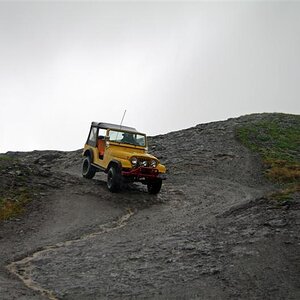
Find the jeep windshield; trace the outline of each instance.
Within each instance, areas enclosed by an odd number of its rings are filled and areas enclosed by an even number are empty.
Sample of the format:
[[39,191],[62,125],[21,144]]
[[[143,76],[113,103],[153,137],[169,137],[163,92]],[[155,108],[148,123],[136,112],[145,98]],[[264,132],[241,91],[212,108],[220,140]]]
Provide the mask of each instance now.
[[115,142],[127,144],[137,146],[146,147],[146,136],[142,134],[138,133],[126,132],[123,131],[109,130],[109,139],[111,142]]

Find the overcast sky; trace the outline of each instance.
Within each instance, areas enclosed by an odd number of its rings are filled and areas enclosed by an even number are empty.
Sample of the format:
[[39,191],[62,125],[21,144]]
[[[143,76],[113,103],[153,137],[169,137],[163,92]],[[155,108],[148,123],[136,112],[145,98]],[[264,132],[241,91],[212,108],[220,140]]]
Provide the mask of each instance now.
[[193,2],[189,3],[155,2],[150,3],[124,2],[115,3],[95,2],[67,2],[0,2],[0,151],[46,149],[73,150],[82,147],[86,139],[91,121],[120,122],[125,109],[127,109],[124,125],[133,126],[149,135],[153,135],[190,127],[198,124],[256,112],[275,112],[300,113],[300,3],[274,2],[242,2],[222,3]]

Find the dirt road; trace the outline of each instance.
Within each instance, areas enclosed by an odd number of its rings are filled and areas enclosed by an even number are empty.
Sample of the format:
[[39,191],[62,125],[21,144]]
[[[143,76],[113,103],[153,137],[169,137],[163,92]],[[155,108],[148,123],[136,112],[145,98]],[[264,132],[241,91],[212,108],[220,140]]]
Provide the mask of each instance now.
[[97,175],[94,180],[83,179],[80,175],[80,151],[70,152],[36,152],[15,154],[24,164],[33,165],[48,172],[48,176],[39,182],[42,188],[28,208],[26,214],[15,220],[3,222],[0,227],[0,291],[1,299],[300,299],[300,280],[299,197],[281,206],[276,205],[265,198],[266,193],[275,188],[263,178],[261,160],[234,139],[234,128],[237,124],[250,121],[245,117],[221,122],[199,125],[193,128],[151,138],[149,152],[158,156],[169,169],[168,178],[158,196],[147,195],[145,187],[137,185],[128,186],[120,194],[112,194],[107,191],[103,175]]

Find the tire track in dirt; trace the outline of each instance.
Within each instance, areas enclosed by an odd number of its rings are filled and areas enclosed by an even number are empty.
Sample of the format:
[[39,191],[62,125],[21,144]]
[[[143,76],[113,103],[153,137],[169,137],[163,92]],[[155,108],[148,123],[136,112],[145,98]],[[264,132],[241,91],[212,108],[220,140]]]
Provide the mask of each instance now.
[[42,287],[32,280],[31,276],[31,272],[32,268],[31,261],[38,257],[47,253],[52,252],[60,248],[78,243],[78,242],[90,239],[102,234],[108,233],[122,228],[126,226],[132,216],[136,213],[132,209],[128,208],[125,214],[118,218],[117,220],[103,224],[99,226],[99,230],[95,232],[87,234],[75,239],[57,243],[53,245],[48,246],[20,260],[12,262],[5,267],[11,272],[11,273],[15,275],[29,288],[33,290],[38,292],[46,297],[51,300],[59,300],[52,291]]

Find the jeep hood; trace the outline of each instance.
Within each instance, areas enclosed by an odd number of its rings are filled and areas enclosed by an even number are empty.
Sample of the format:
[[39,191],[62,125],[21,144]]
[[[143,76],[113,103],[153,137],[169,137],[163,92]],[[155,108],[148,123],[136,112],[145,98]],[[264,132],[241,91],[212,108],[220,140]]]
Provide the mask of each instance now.
[[131,147],[112,147],[111,152],[116,158],[125,159],[129,160],[131,157],[136,156],[134,157],[139,157],[147,159],[156,159],[157,161],[157,158],[150,154],[147,153],[146,154],[144,149],[135,148]]

